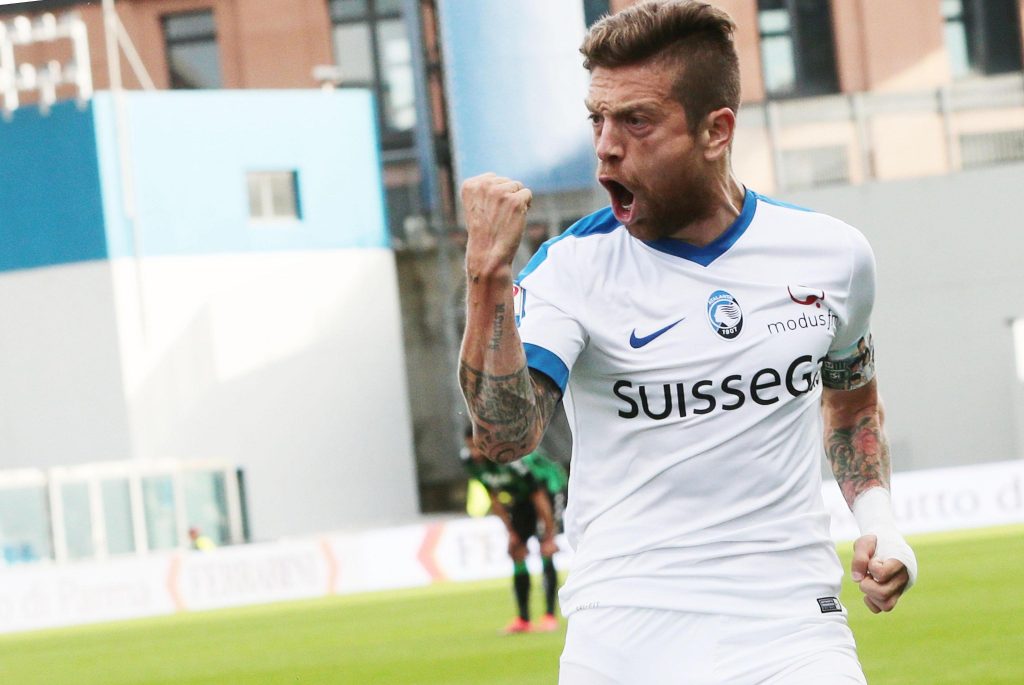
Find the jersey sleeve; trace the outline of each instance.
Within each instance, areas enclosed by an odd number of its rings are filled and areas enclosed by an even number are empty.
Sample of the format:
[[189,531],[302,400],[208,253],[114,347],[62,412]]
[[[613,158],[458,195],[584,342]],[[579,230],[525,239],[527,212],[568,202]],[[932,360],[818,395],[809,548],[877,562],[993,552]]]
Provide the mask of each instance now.
[[520,275],[513,289],[515,320],[525,351],[528,366],[552,379],[564,393],[572,366],[586,343],[586,333],[581,321],[581,299],[577,283],[572,275],[570,260],[565,250],[557,251],[552,248],[548,254],[538,254]]
[[839,328],[823,364],[823,382],[829,388],[851,390],[867,384],[875,376],[873,343],[870,327],[870,321],[875,295],[875,259],[867,240],[856,230],[850,229],[851,268],[847,293],[844,325]]

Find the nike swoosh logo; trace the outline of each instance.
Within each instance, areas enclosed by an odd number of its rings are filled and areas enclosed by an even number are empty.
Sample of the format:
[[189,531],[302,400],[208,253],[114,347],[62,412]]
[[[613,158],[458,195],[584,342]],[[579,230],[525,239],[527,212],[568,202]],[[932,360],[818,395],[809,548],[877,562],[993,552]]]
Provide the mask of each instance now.
[[639,349],[645,346],[683,321],[686,318],[684,317],[646,336],[641,337],[637,337],[635,328],[632,332],[630,338],[630,344],[632,348]]

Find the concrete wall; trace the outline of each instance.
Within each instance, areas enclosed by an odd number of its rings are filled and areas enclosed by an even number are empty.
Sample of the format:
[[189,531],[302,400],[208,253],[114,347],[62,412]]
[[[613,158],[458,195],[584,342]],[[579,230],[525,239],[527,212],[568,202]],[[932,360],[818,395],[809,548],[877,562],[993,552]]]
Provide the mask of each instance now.
[[861,229],[873,245],[878,263],[878,298],[873,319],[880,383],[887,410],[887,429],[892,442],[894,467],[899,470],[1024,458],[1024,447],[1017,438],[1024,420],[1020,383],[1016,377],[1010,319],[1024,317],[1024,242],[1018,209],[1012,199],[1024,184],[1024,165],[1016,164],[930,178],[809,191],[787,195],[784,199],[837,216]]
[[419,513],[394,258],[388,249],[155,258],[144,260],[138,273],[132,260],[116,260],[114,270],[127,422],[134,457],[220,458],[245,467],[252,528],[257,538],[406,521]]
[[122,388],[122,373],[110,263],[101,260],[53,267],[0,272],[0,320],[4,321],[0,343],[0,468],[46,467],[127,457],[131,454],[127,405]]

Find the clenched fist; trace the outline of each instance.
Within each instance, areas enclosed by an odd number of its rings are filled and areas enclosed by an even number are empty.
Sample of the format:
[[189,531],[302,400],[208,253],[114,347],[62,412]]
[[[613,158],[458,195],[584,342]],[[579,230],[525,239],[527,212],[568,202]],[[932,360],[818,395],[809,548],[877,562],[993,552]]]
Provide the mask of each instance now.
[[461,194],[467,230],[467,243],[466,260],[467,274],[474,279],[484,276],[491,276],[510,270],[526,224],[526,215],[532,200],[532,192],[519,182],[490,173],[467,179],[462,185]]

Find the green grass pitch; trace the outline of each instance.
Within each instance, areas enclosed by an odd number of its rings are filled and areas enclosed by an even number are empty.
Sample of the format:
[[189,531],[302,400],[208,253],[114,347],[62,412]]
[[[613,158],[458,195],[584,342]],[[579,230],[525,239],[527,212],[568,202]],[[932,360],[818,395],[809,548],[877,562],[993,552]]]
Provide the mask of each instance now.
[[[287,684],[452,685],[555,684],[563,633],[499,636],[499,630],[512,615],[512,600],[507,581],[446,585],[421,589],[192,614],[0,637],[0,683],[14,685],[283,685]],[[847,581],[843,594],[871,685],[1021,685],[1024,681],[1024,526],[912,538],[921,568],[921,581],[892,614],[872,615],[860,602],[856,588]],[[540,602],[538,578],[533,596]]]

